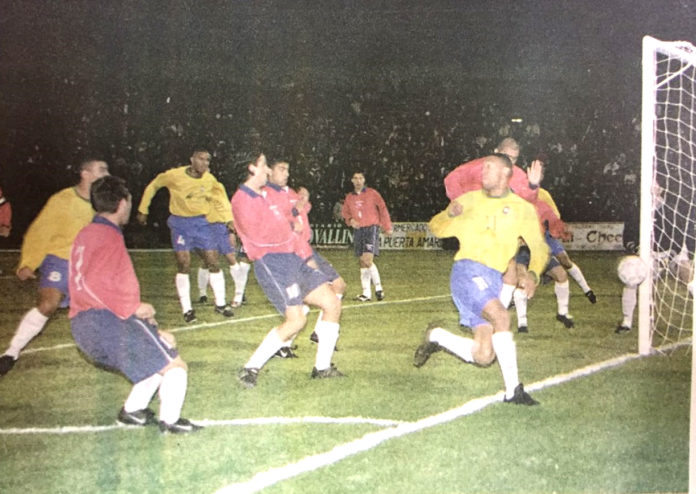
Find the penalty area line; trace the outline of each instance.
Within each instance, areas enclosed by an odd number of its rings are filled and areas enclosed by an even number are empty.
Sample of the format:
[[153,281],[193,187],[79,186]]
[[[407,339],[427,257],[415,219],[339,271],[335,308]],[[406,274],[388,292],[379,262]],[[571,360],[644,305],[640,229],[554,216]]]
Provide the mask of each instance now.
[[[202,323],[186,326],[175,327],[170,329],[161,328],[173,333],[185,332],[211,328],[227,325],[232,325],[274,318],[281,318],[280,314],[275,313],[231,319],[216,322],[206,323]],[[377,306],[420,302],[434,300],[451,296],[448,294],[423,297],[367,303],[354,304],[343,306],[343,311],[358,308],[368,308],[371,306]],[[46,347],[31,348],[22,350],[21,354],[25,355],[42,352],[66,349],[76,347],[75,343],[64,343]],[[318,312],[318,309],[314,309],[310,312]]]
[[[406,422],[397,420],[362,417],[341,417],[307,416],[305,417],[264,417],[216,420],[212,419],[191,420],[196,424],[206,427],[270,425],[317,424],[340,425],[372,425],[380,427],[392,427]],[[134,426],[121,424],[117,422],[110,425],[95,426],[91,425],[78,426],[12,428],[0,429],[0,435],[36,435],[41,434],[64,435],[71,434],[105,432],[122,429],[138,430],[145,429],[141,426]]]
[[[493,404],[502,402],[504,395],[502,391],[495,394],[471,400],[458,407],[412,422],[406,422],[374,432],[368,433],[357,439],[336,446],[331,450],[302,458],[296,462],[257,473],[249,480],[225,486],[214,492],[216,494],[252,494],[283,481],[333,464],[355,455],[375,448],[384,442],[447,423],[459,418],[476,413]],[[537,391],[568,382],[625,364],[630,361],[652,355],[626,354],[621,356],[579,368],[571,372],[553,376],[525,387],[529,391]],[[690,344],[690,340],[669,345],[672,349]]]

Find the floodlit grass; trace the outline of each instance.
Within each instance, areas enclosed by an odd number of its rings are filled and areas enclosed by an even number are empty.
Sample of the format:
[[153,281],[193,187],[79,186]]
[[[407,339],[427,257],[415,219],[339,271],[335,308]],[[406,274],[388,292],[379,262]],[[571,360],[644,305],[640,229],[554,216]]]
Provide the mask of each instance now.
[[[365,423],[224,423],[236,419],[321,417],[328,418],[362,417],[412,423],[502,391],[502,380],[497,364],[485,369],[468,365],[441,351],[419,370],[412,366],[412,356],[428,323],[436,318],[453,331],[458,329],[457,315],[447,292],[452,252],[386,252],[378,259],[387,297],[384,302],[361,304],[350,299],[359,292],[358,264],[348,250],[324,251],[349,283],[335,363],[349,377],[319,382],[309,379],[316,347],[307,340],[317,314],[310,314],[308,328],[296,339],[298,360],[271,360],[260,374],[258,387],[246,391],[237,384],[235,375],[270,328],[280,320],[251,277],[247,304],[228,322],[213,312],[212,306],[198,307],[199,322],[188,327],[183,324],[173,283],[174,265],[172,253],[133,252],[145,300],[155,304],[161,325],[175,331],[183,358],[190,364],[189,389],[183,415],[212,424],[191,436],[161,436],[155,428],[111,428],[89,431],[87,427],[112,426],[131,385],[119,375],[96,369],[72,345],[66,313],[62,311],[29,346],[12,371],[0,381],[0,492],[210,492],[314,455],[319,457],[336,447],[397,426]],[[312,469],[267,487],[266,493],[549,492],[682,492],[687,490],[690,367],[691,351],[683,347],[670,355],[633,359],[624,364],[532,393],[542,406],[529,408],[493,403],[480,411],[389,439],[324,467]],[[571,281],[571,309],[577,327],[569,331],[556,321],[553,286],[541,286],[529,309],[529,335],[516,335],[521,380],[528,386],[546,378],[637,351],[637,334],[615,335],[613,330],[620,317],[621,286],[613,274],[618,253],[573,253],[599,299],[592,306]],[[6,347],[22,314],[33,305],[36,286],[7,276],[1,278],[0,346]],[[1,252],[0,266],[7,272],[16,261],[16,253]],[[71,426],[83,429],[61,434],[45,430]]]

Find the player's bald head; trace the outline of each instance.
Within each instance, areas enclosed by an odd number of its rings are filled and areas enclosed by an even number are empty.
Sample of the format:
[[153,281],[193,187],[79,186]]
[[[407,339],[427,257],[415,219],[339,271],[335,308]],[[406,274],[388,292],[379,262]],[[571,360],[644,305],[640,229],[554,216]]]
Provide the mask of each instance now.
[[500,141],[495,150],[495,153],[501,153],[507,155],[510,159],[513,165],[514,165],[518,158],[520,153],[520,148],[519,144],[515,139],[510,137],[507,137]]

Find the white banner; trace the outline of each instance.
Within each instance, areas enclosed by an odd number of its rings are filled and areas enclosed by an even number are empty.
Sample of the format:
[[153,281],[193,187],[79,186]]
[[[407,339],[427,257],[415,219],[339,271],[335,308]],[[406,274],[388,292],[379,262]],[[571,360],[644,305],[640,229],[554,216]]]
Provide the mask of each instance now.
[[[563,243],[567,250],[623,250],[623,223],[588,223],[568,223],[572,233],[572,238],[568,241]],[[426,222],[398,222],[393,224],[393,235],[389,237],[380,233],[380,249],[389,250],[404,250],[408,249],[427,250],[437,250],[442,249],[442,241],[434,236],[429,230]],[[331,246],[347,246],[352,245],[353,237],[353,231],[342,223],[313,225],[313,244],[326,247]]]
[[624,223],[594,223],[584,222],[582,223],[567,223],[572,232],[572,238],[568,241],[563,243],[567,250],[624,250],[623,241],[623,235]]

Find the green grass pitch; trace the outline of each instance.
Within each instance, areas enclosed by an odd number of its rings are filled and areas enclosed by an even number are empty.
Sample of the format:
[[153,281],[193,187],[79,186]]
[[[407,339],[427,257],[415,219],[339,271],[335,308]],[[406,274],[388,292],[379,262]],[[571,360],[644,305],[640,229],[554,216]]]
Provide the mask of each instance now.
[[[183,415],[208,427],[189,436],[160,435],[156,428],[115,427],[115,417],[131,386],[122,376],[96,369],[74,348],[65,311],[50,321],[43,333],[30,344],[8,376],[0,378],[0,492],[201,493],[230,492],[311,493],[683,492],[687,491],[691,348],[683,347],[669,354],[637,358],[637,333],[617,335],[613,331],[621,315],[621,286],[614,273],[619,253],[571,253],[599,297],[593,306],[571,280],[571,310],[577,326],[569,331],[555,320],[555,302],[552,285],[541,286],[529,307],[529,334],[516,335],[520,377],[541,406],[523,407],[499,403],[502,380],[497,364],[479,369],[440,351],[421,370],[412,367],[413,354],[428,323],[437,318],[451,330],[460,331],[448,290],[452,252],[385,251],[377,260],[387,295],[383,302],[358,303],[351,299],[359,292],[358,263],[347,249],[322,251],[349,283],[334,362],[347,378],[318,381],[309,379],[316,349],[308,338],[318,313],[311,312],[307,327],[296,339],[298,360],[272,359],[261,372],[257,388],[246,390],[237,385],[236,374],[270,328],[281,320],[260,291],[252,275],[247,292],[248,301],[230,321],[214,313],[212,306],[197,306],[199,322],[185,326],[174,290],[174,260],[170,252],[133,252],[144,300],[155,304],[161,326],[175,331],[180,352],[189,365],[189,387]],[[5,273],[0,279],[0,351],[4,351],[22,314],[34,304],[36,285],[10,276],[18,254],[0,251],[0,266]],[[572,373],[601,362],[615,362],[583,375]],[[563,374],[574,378],[555,383],[547,380]]]

